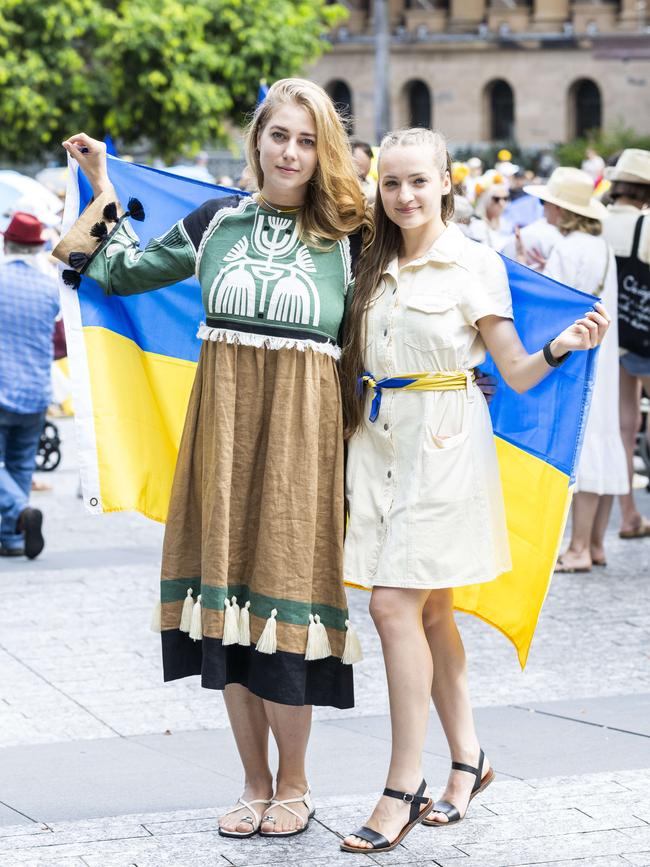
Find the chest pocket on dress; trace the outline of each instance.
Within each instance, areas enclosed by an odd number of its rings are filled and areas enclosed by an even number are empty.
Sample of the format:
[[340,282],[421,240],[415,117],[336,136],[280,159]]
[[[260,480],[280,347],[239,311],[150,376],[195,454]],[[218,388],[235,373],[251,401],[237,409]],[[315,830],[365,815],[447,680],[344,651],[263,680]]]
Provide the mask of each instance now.
[[404,337],[405,343],[413,348],[426,351],[441,349],[448,347],[453,344],[455,316],[454,309],[457,305],[457,299],[449,294],[440,296],[418,296],[410,298],[406,303],[406,310],[404,316]]

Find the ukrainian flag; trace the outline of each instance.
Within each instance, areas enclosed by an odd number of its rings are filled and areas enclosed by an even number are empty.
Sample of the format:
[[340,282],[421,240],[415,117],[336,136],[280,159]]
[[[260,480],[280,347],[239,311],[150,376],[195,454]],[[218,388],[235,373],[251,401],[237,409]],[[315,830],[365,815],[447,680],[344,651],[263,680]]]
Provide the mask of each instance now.
[[[517,394],[505,384],[489,358],[483,368],[499,378],[498,389],[490,408],[495,436],[505,503],[513,568],[493,582],[456,588],[454,598],[455,608],[475,615],[501,630],[515,645],[521,666],[525,666],[540,612],[550,584],[569,509],[594,379],[597,350],[573,354],[562,367],[552,372],[542,383],[523,395]],[[598,299],[554,281],[504,257],[511,290],[516,327],[526,349],[532,353],[589,310]]]
[[[78,292],[61,283],[62,301],[72,380],[84,502],[93,513],[134,510],[160,522],[166,517],[178,447],[201,344],[195,333],[204,316],[199,284],[196,278],[153,292],[129,297],[105,296],[99,284],[83,276]],[[144,243],[153,237],[160,237],[169,227],[209,199],[241,192],[108,157],[109,176],[122,204],[134,195],[144,204],[145,222],[131,222]],[[71,160],[63,228],[65,234],[92,198],[92,191],[76,163]]]
[[[195,278],[158,291],[128,297],[106,296],[95,282],[84,276],[78,292],[61,285],[72,380],[85,505],[93,512],[134,510],[161,522],[165,520],[179,441],[200,347],[196,332],[203,315],[200,289]],[[513,570],[490,583],[456,589],[455,607],[478,616],[503,632],[514,644],[523,667],[552,574],[566,519],[594,375],[594,351],[574,354],[566,364],[529,393],[517,396],[501,379],[491,408],[507,511]],[[109,157],[109,175],[122,203],[135,195],[145,206],[145,222],[132,224],[143,242],[163,234],[169,227],[207,199],[227,195],[233,191]],[[526,348],[534,352],[592,306],[595,299],[506,260],[517,327]],[[90,187],[73,162],[64,217],[64,230],[71,226],[91,198]]]

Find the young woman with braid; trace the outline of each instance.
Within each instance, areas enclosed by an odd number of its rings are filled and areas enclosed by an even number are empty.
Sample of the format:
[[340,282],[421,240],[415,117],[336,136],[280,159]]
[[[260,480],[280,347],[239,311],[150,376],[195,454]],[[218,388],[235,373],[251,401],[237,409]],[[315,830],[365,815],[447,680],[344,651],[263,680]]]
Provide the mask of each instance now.
[[[370,611],[381,638],[387,675],[392,725],[392,751],[386,789],[366,824],[343,841],[344,851],[362,853],[392,850],[418,822],[437,826],[461,820],[472,797],[488,785],[494,774],[478,743],[468,692],[464,648],[453,617],[453,587],[490,581],[511,567],[494,438],[486,402],[476,387],[473,372],[489,351],[507,383],[520,393],[534,387],[572,352],[597,347],[607,330],[609,317],[600,304],[531,356],[526,352],[515,330],[505,266],[496,252],[465,237],[452,221],[451,161],[442,136],[429,130],[416,129],[389,134],[381,143],[374,238],[366,244],[359,259],[342,360],[342,381],[348,441],[346,484],[350,512],[344,559],[345,582],[372,589]],[[432,805],[422,774],[422,756],[431,696],[449,743],[453,768],[441,800]]]

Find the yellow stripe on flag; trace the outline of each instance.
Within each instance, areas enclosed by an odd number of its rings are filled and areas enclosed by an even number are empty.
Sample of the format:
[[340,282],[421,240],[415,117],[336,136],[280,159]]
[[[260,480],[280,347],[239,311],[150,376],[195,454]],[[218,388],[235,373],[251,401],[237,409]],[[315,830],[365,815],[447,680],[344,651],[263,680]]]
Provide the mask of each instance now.
[[505,503],[513,569],[492,582],[456,588],[454,592],[454,605],[457,609],[477,616],[500,630],[515,645],[521,667],[525,666],[540,612],[549,587],[568,514],[572,493],[567,476],[555,467],[496,436],[496,443]]
[[182,429],[196,368],[196,363],[143,351],[131,340],[101,327],[85,327],[84,333],[91,385],[93,413],[95,423],[98,466],[103,511],[136,510],[157,521],[165,522]]

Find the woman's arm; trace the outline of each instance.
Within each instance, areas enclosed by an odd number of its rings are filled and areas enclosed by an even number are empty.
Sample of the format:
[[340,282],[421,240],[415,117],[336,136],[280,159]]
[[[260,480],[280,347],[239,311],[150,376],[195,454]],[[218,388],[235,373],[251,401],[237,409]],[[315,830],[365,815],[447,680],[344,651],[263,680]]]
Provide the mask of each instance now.
[[[487,348],[506,383],[516,391],[522,393],[532,388],[548,375],[553,368],[546,362],[542,350],[530,355],[524,347],[511,320],[489,314],[476,322]],[[588,350],[600,345],[612,320],[602,304],[596,303],[594,311],[589,311],[550,342],[550,352],[555,359],[559,359],[568,352]]]
[[76,160],[92,188],[93,196],[97,199],[103,192],[111,192],[112,188],[107,169],[106,146],[104,142],[93,139],[84,133],[80,133],[72,136],[61,144],[69,155]]
[[[181,221],[160,238],[151,240],[144,249],[123,212],[108,176],[105,144],[82,133],[69,138],[63,145],[70,156],[78,162],[92,188],[94,198],[52,253],[65,264],[97,281],[107,294],[128,295],[145,292],[185,280],[193,274],[196,261],[196,248]],[[79,278],[64,272],[65,281],[78,285]],[[132,219],[143,217],[134,211]]]

